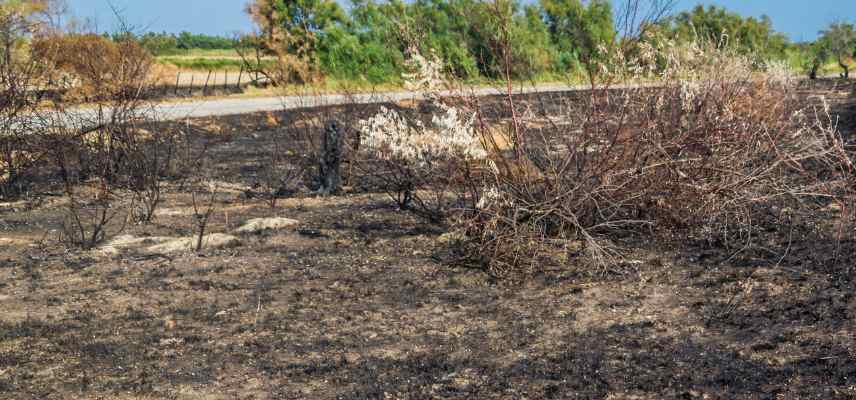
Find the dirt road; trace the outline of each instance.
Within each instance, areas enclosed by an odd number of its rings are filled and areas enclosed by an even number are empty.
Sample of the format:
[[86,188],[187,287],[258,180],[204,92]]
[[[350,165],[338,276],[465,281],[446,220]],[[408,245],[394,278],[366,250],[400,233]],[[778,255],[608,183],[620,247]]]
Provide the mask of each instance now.
[[[367,104],[402,101],[412,99],[420,99],[424,97],[420,93],[400,91],[364,94],[346,95],[321,95],[287,96],[204,100],[179,103],[166,103],[157,106],[156,110],[162,119],[171,120],[178,120],[186,118],[220,116],[289,109],[309,108],[330,105],[353,104]],[[523,87],[515,89],[515,93],[522,94],[576,91],[587,90],[591,86],[551,85]],[[498,88],[468,88],[465,93],[477,96],[490,96],[503,94],[503,90]],[[445,92],[441,95],[450,96],[452,92]],[[628,86],[615,86],[617,90]]]

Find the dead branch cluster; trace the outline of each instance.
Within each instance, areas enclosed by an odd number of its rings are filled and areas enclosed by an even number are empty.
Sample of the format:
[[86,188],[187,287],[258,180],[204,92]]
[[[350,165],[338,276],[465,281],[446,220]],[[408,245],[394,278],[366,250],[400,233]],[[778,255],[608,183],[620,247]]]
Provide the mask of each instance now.
[[[604,271],[622,262],[622,242],[628,239],[714,246],[736,252],[759,243],[758,237],[765,232],[792,229],[817,233],[828,240],[840,240],[847,217],[827,215],[830,203],[846,208],[852,188],[853,168],[829,110],[803,107],[797,95],[795,83],[785,74],[761,69],[720,42],[699,42],[685,48],[660,49],[656,85],[615,84],[639,71],[639,43],[624,42],[607,51],[611,64],[585,94],[528,101],[513,96],[509,81],[507,100],[494,99],[493,104],[467,96],[443,100],[472,118],[471,122],[435,126],[444,133],[437,135],[416,117],[406,117],[387,111],[365,122],[363,147],[372,147],[382,166],[371,169],[401,208],[410,208],[434,221],[450,220],[458,260],[478,264],[494,275],[526,274],[548,266],[566,265],[576,256]],[[481,157],[469,157],[445,145],[457,132],[478,138],[486,154]],[[444,106],[436,101],[435,120],[441,119]]]
[[161,186],[164,179],[174,173],[183,140],[181,132],[157,126],[153,106],[144,100],[146,92],[153,86],[149,75],[153,60],[137,43],[130,40],[111,42],[98,35],[61,34],[54,30],[40,29],[40,22],[22,11],[12,10],[0,20],[0,28],[6,44],[0,64],[0,90],[3,94],[0,108],[0,198],[9,199],[27,194],[33,190],[51,190],[51,184],[62,192],[65,215],[60,225],[62,240],[81,247],[93,247],[112,233],[108,229],[120,229],[126,222],[151,220],[161,199]]
[[[752,245],[763,231],[794,228],[816,231],[831,219],[822,209],[832,203],[847,204],[852,186],[852,167],[833,119],[825,109],[803,108],[796,97],[794,84],[748,69],[733,68],[725,50],[712,49],[704,72],[692,80],[668,79],[655,87],[614,89],[595,87],[588,96],[551,102],[560,106],[547,114],[535,104],[522,105],[505,130],[481,124],[478,132],[490,150],[493,169],[481,175],[483,191],[478,206],[458,214],[456,225],[460,257],[480,264],[496,275],[533,271],[548,265],[563,265],[576,255],[605,270],[621,262],[623,252],[617,242],[628,236],[667,243],[700,243],[738,251]],[[514,155],[498,143],[512,143],[521,155]],[[825,231],[829,240],[842,230],[832,228]]]

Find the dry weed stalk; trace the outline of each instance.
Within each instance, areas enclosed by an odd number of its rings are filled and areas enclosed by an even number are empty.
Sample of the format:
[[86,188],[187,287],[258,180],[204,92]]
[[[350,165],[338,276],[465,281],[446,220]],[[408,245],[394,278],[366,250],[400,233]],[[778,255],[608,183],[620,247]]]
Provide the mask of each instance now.
[[217,202],[216,201],[218,190],[216,183],[212,181],[198,183],[191,191],[191,195],[193,211],[193,221],[196,228],[196,239],[194,248],[197,253],[201,252],[203,247],[205,234],[211,217],[216,209]]

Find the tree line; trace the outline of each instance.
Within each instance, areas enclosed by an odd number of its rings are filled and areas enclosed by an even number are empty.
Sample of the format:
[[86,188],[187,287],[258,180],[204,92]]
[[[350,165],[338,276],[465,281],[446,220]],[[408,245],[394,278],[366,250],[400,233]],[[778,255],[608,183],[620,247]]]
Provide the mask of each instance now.
[[[353,0],[346,11],[333,0],[253,0],[246,8],[258,28],[253,43],[269,55],[275,55],[289,65],[290,81],[309,81],[324,77],[380,83],[399,78],[409,52],[416,51],[437,57],[450,75],[463,79],[493,78],[509,73],[514,79],[535,79],[588,74],[581,60],[600,57],[603,48],[622,40],[622,34],[616,25],[616,6],[608,0],[541,0],[534,4],[525,4],[518,0],[500,0],[489,2],[474,0],[432,0],[400,1]],[[694,40],[712,40],[736,48],[761,64],[771,60],[783,60],[810,69],[813,64],[821,65],[833,58],[840,59],[842,67],[849,64],[856,42],[840,29],[853,31],[852,25],[840,24],[824,32],[819,44],[803,45],[790,42],[785,35],[774,30],[770,17],[745,17],[719,6],[699,6],[659,20],[647,28],[647,40],[685,43]]]
[[[229,50],[234,48],[237,42],[234,38],[215,35],[197,34],[184,31],[177,34],[164,32],[147,32],[133,37],[147,50],[153,55],[158,56],[173,55],[195,49],[212,50]],[[104,34],[115,42],[121,41],[129,33],[125,32],[121,33]]]
[[[255,24],[255,33],[241,37],[216,36],[183,32],[178,34],[149,32],[134,36],[153,55],[174,55],[193,49],[238,49],[250,65],[250,52],[256,57],[254,67],[261,68],[260,56],[278,58],[278,79],[290,83],[306,83],[326,78],[374,83],[396,83],[405,71],[409,55],[416,52],[434,57],[445,67],[448,75],[464,80],[493,79],[507,75],[517,80],[545,80],[571,77],[586,78],[595,72],[586,70],[594,64],[583,62],[604,56],[604,50],[622,39],[615,6],[610,0],[542,0],[528,5],[519,0],[418,0],[407,2],[400,0],[352,0],[346,9],[334,0],[253,0],[245,7]],[[772,60],[782,61],[814,78],[830,63],[837,64],[846,78],[856,55],[856,31],[851,23],[837,22],[822,31],[815,42],[795,43],[774,29],[770,17],[745,17],[724,7],[700,5],[645,26],[644,40],[653,43],[683,44],[698,40],[711,41],[734,48],[753,59],[760,66]],[[665,4],[675,4],[670,0],[659,0]]]

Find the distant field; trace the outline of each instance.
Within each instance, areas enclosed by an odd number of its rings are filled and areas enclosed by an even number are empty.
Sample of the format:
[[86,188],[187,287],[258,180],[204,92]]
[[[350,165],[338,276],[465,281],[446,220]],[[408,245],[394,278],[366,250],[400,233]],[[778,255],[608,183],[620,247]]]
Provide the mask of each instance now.
[[177,81],[179,86],[186,87],[194,86],[195,87],[202,87],[208,80],[208,85],[215,86],[229,84],[237,84],[240,75],[244,75],[240,78],[246,83],[252,79],[247,73],[240,74],[238,70],[221,70],[215,70],[209,75],[207,71],[196,70],[190,71],[179,71],[170,77],[165,78],[166,82],[173,84]]
[[239,55],[236,50],[232,49],[192,49],[188,50],[181,50],[173,51],[168,54],[163,54],[157,57],[159,58],[225,58],[234,57],[239,58]]
[[158,62],[162,64],[174,66],[180,69],[193,70],[200,70],[233,71],[241,70],[242,61],[239,57],[229,58],[187,58],[165,57],[158,57]]
[[[828,76],[833,75],[837,77],[838,75],[843,73],[843,69],[839,66],[837,62],[830,62],[821,68],[819,72],[820,76]],[[851,68],[851,70],[851,76],[855,74]]]
[[[237,71],[241,69],[242,59],[239,53],[233,49],[208,50],[204,49],[192,49],[192,50],[177,52],[173,54],[157,56],[156,58],[159,63],[176,67],[180,69],[192,70],[215,71]],[[273,58],[268,57],[264,59],[269,62],[274,62]]]

